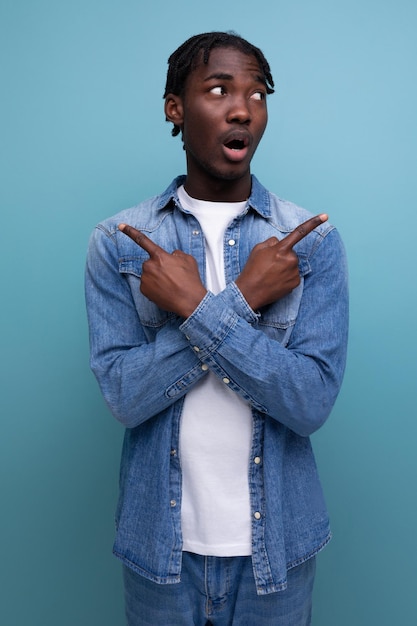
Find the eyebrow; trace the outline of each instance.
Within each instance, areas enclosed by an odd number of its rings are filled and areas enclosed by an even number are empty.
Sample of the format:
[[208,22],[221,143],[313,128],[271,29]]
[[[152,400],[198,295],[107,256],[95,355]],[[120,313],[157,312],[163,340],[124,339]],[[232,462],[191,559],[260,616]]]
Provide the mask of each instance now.
[[[205,78],[203,82],[207,82],[214,79],[219,80],[223,80],[230,81],[234,79],[233,75],[225,73],[219,72],[217,72],[212,74]],[[260,75],[255,75],[255,80],[263,85],[266,85],[266,82],[265,78]]]
[[204,82],[206,82],[213,79],[222,80],[233,80],[233,76],[229,74],[218,72],[220,73],[214,73],[210,75],[204,79]]

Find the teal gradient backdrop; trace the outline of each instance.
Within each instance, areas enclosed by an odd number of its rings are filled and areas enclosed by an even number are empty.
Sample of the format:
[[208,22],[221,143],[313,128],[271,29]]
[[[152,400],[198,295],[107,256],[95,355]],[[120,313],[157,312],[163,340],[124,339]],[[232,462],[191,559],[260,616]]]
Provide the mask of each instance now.
[[417,623],[416,582],[417,475],[416,344],[417,295],[415,276],[417,101],[417,6],[412,0],[306,0],[227,3],[217,0],[208,3],[125,0],[2,0],[0,5],[1,209],[1,410],[0,623],[9,626],[118,626],[124,623],[119,564],[111,555],[118,466],[122,429],[109,415],[88,366],[88,344],[83,294],[83,270],[88,237],[97,221],[162,190],[174,175],[184,171],[184,156],[179,139],[172,139],[161,108],[167,55],[188,36],[205,30],[234,29],[261,47],[271,64],[278,92],[269,99],[270,124],[252,167],[264,184],[280,195],[316,212],[327,211],[343,235],[350,263],[351,299],[350,353],[344,387],[330,420],[313,439],[332,518],[334,540],[320,558],[315,597],[314,626],[413,626]]

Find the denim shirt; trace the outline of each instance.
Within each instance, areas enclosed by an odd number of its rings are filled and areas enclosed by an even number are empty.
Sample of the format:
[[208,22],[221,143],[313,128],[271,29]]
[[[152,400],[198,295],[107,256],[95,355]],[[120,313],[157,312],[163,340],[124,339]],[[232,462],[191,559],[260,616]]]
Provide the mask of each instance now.
[[86,272],[86,296],[90,333],[91,365],[111,412],[126,428],[121,460],[119,501],[117,507],[114,552],[131,569],[157,583],[175,583],[180,581],[182,550],[181,521],[181,460],[179,456],[179,431],[184,395],[210,370],[250,405],[253,416],[253,440],[248,472],[252,517],[252,560],[258,595],[286,589],[286,571],[316,554],[330,539],[329,521],[309,437],[327,420],[340,388],[345,367],[348,317],[347,273],[344,249],[337,230],[326,221],[294,247],[298,257],[301,282],[290,294],[256,312],[251,309],[234,281],[243,268],[254,245],[272,236],[281,239],[311,216],[308,212],[270,193],[253,177],[248,207],[227,228],[224,239],[226,289],[218,295],[209,292],[187,320],[160,309],[140,292],[142,265],[149,255],[117,228],[122,221],[142,231],[169,253],[178,248],[196,258],[203,283],[205,279],[205,242],[199,222],[181,207],[176,189],[185,179],[179,176],[164,193],[98,224],[90,240]]

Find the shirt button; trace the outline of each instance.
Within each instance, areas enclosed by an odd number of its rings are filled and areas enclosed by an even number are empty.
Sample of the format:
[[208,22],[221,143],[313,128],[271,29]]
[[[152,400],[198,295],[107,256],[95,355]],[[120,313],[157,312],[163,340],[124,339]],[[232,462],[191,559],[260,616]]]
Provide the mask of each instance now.
[[230,379],[229,379],[226,377],[225,377],[222,379],[225,384],[229,384],[230,383]]
[[254,513],[254,518],[257,520],[261,519],[261,513],[257,511],[257,512]]
[[201,368],[203,371],[207,371],[209,368],[207,364],[203,364],[201,367]]
[[200,233],[200,231],[198,230],[193,230],[192,233],[194,235],[199,235]]
[[172,449],[170,453],[172,457],[173,456],[176,456],[177,451],[175,450],[177,449]]
[[193,348],[195,352],[199,352],[200,350],[198,346],[194,346]]
[[230,239],[228,242],[229,247],[230,246],[234,246],[236,242],[235,241],[234,239]]
[[177,506],[176,505],[176,500],[171,500],[170,502],[170,506],[173,507]]
[[257,457],[254,458],[254,463],[257,464],[257,465],[261,463],[261,458],[257,456]]

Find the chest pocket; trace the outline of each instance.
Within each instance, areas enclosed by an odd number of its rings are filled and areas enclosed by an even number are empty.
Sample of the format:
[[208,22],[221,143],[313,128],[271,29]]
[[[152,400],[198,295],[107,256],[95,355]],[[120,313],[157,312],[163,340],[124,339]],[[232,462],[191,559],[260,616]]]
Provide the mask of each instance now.
[[289,294],[278,301],[261,309],[261,317],[258,323],[260,328],[270,337],[278,341],[285,346],[288,344],[292,331],[297,319],[302,295],[304,287],[304,278],[310,271],[310,265],[308,259],[304,256],[299,256],[299,262],[300,284]]
[[176,317],[174,313],[165,311],[161,309],[142,294],[140,290],[140,284],[142,273],[142,265],[149,257],[146,252],[133,257],[122,257],[119,261],[119,272],[125,276],[129,284],[132,295],[141,324],[145,327],[156,330],[164,325],[170,320]]

